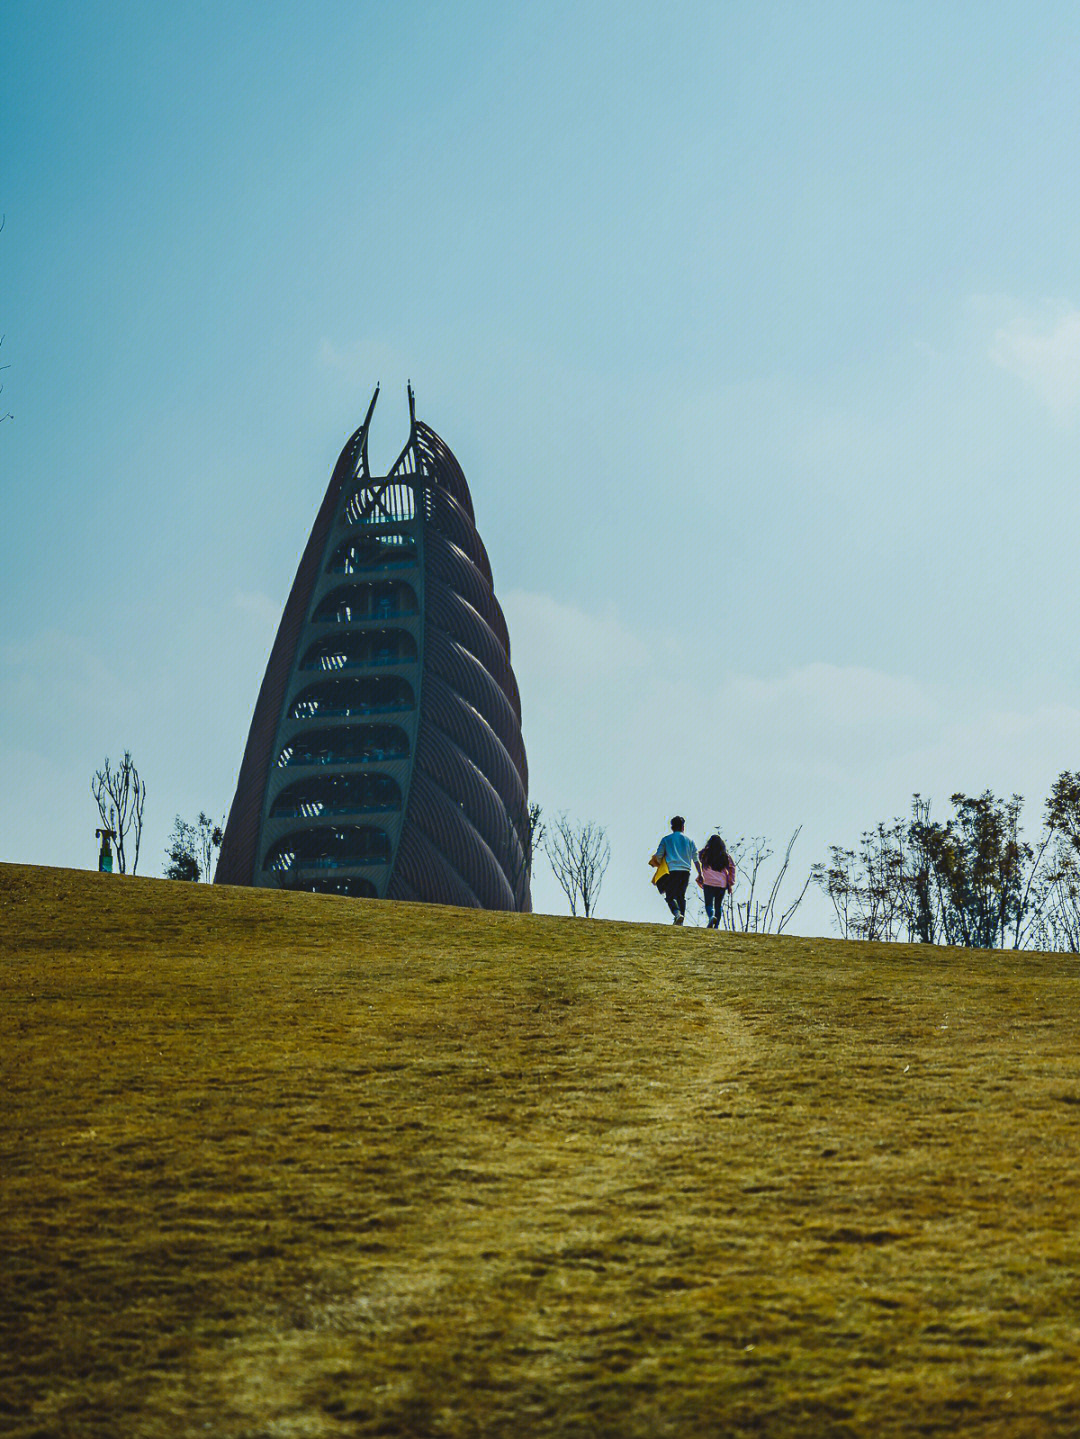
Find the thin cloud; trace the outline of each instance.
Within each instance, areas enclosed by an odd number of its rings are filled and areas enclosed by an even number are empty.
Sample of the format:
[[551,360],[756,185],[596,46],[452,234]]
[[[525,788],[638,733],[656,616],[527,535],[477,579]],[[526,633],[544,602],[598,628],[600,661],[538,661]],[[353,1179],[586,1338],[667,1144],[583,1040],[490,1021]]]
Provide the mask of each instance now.
[[1080,309],[1064,305],[1051,314],[1021,313],[995,332],[989,353],[992,362],[1025,383],[1047,407],[1060,417],[1072,417],[1080,403]]
[[513,657],[516,665],[519,655],[526,656],[531,670],[539,663],[540,673],[537,677],[546,688],[553,684],[557,693],[562,687],[590,680],[608,681],[615,676],[627,677],[640,671],[651,662],[651,646],[623,624],[612,605],[597,615],[561,601],[548,594],[511,590],[501,599],[513,640]]
[[929,688],[906,676],[897,676],[860,666],[840,666],[820,662],[794,668],[776,680],[737,675],[728,684],[728,699],[749,717],[762,718],[768,715],[794,715],[800,724],[811,724],[816,731],[826,726],[841,736],[865,726],[878,731],[883,723],[922,726],[933,721],[940,709]]

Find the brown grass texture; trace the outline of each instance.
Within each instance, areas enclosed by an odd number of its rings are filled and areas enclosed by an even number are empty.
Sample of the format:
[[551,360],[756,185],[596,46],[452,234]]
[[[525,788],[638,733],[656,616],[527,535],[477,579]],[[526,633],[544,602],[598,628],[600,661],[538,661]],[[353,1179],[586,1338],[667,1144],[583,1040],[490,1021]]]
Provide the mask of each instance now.
[[214,1439],[356,1436],[634,1439],[658,1436],[1073,1435],[1080,1433],[1080,1199],[1075,1174],[1080,1098],[1080,971],[1075,957],[977,953],[477,912],[1,866],[0,1433],[17,1438],[214,1435]]

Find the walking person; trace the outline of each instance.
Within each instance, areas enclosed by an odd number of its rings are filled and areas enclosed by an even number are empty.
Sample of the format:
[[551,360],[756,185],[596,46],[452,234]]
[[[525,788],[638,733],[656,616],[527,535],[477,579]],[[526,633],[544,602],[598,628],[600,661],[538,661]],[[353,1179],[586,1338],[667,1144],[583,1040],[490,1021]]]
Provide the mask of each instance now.
[[700,883],[702,872],[696,845],[684,834],[685,822],[683,816],[674,816],[670,821],[671,831],[661,839],[650,861],[654,868],[666,863],[668,872],[655,881],[673,915],[673,923],[680,926],[685,922],[686,894],[692,864],[696,869]]
[[733,889],[735,882],[735,865],[720,835],[713,834],[700,852],[701,867],[699,871],[698,883],[702,886],[708,928],[718,929],[720,925],[723,899]]

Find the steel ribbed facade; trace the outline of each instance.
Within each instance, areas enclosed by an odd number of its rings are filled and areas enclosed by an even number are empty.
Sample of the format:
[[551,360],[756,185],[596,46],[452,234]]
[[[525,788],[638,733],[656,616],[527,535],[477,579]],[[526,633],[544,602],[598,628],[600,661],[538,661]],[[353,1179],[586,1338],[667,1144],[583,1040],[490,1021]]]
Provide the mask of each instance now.
[[490,563],[476,527],[468,484],[452,452],[430,428],[416,420],[411,387],[409,440],[388,476],[369,475],[367,434],[379,391],[337,462],[290,592],[260,691],[217,866],[216,882],[522,911],[530,909],[527,780],[519,701],[504,616],[494,595]]

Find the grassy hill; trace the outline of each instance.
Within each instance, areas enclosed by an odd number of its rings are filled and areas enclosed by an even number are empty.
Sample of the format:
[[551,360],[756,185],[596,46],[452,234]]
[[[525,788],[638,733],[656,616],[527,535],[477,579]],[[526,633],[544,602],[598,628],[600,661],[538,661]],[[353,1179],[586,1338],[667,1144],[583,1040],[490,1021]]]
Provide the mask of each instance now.
[[1080,966],[1070,957],[1000,955],[461,911],[0,866],[0,1105],[0,1432],[10,1436],[147,1436],[276,1439],[292,1436],[596,1436],[1069,1435],[1080,1433]]

